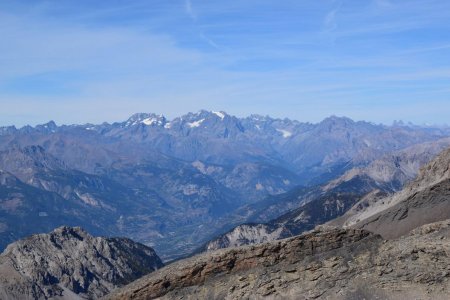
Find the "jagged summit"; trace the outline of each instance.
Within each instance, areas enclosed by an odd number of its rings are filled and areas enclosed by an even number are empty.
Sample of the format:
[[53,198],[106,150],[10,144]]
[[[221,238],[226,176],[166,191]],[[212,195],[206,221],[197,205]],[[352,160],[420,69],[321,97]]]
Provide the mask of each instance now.
[[356,122],[350,118],[344,116],[340,116],[332,115],[328,117],[327,117],[320,122],[321,123],[325,124],[330,123],[335,123],[352,124]]
[[50,121],[44,124],[33,126],[27,125],[19,129],[14,126],[8,126],[0,127],[0,135],[11,134],[17,131],[25,133],[36,131],[49,134],[59,132],[60,128],[74,127],[79,128],[83,128],[87,130],[102,131],[114,126],[131,127],[138,125],[154,127],[161,127],[166,129],[177,128],[177,126],[171,126],[182,121],[190,120],[191,126],[197,128],[203,119],[215,119],[221,121],[233,120],[245,123],[251,122],[257,125],[275,123],[280,124],[280,123],[299,126],[305,126],[312,125],[322,128],[334,128],[351,127],[357,124],[368,126],[374,126],[398,128],[426,128],[430,130],[436,129],[445,130],[449,130],[449,127],[435,126],[425,125],[421,126],[410,123],[394,122],[390,126],[384,125],[377,125],[371,122],[361,121],[355,121],[348,117],[332,115],[316,123],[304,122],[287,118],[274,118],[268,115],[253,114],[242,118],[231,115],[224,111],[206,110],[202,109],[197,112],[190,112],[181,116],[173,118],[172,120],[167,119],[164,115],[152,113],[136,113],[132,115],[124,122],[118,122],[111,124],[105,122],[101,124],[67,125],[58,126],[54,121]]
[[17,130],[16,126],[3,126],[5,127],[0,127],[0,135],[12,134],[16,132],[17,132]]
[[152,113],[137,113],[133,115],[125,122],[124,126],[133,126],[141,124],[148,126],[163,126],[165,125],[167,121],[165,117],[161,114],[157,115]]
[[198,117],[209,118],[217,118],[221,120],[223,120],[228,117],[234,117],[223,111],[211,111],[203,109],[202,109],[197,112],[193,113],[193,112],[188,113],[180,117],[181,118],[194,118]]
[[373,124],[365,121],[355,121],[352,119],[345,116],[341,117],[333,115],[326,118],[317,124],[317,128],[320,130],[332,131],[335,130],[352,130],[357,127],[361,127],[366,129],[371,128],[376,128],[380,126],[378,126]]
[[132,281],[163,266],[161,260],[151,248],[124,238],[108,238],[94,237],[81,228],[62,226],[47,234],[37,234],[10,244],[0,256],[0,299],[46,299],[51,298],[76,299],[97,299],[117,287]]
[[55,133],[58,129],[58,128],[57,124],[53,121],[50,121],[44,124],[38,125],[34,128],[38,131],[46,133]]
[[[168,130],[172,128],[179,128],[180,126],[190,128],[195,128],[199,127],[206,121],[211,121],[211,120],[215,122],[220,121],[226,121],[230,119],[237,119],[223,111],[213,111],[201,110],[195,113],[188,113],[179,117],[177,117],[170,121],[164,116],[160,114],[148,113],[136,113],[131,116],[126,122],[121,123],[123,127],[130,127],[138,125],[156,127],[162,127]],[[89,124],[89,128],[95,129],[95,125],[91,126]]]
[[79,226],[74,227],[66,226],[61,226],[51,231],[53,232],[49,233],[51,235],[65,237],[69,238],[69,239],[74,237],[79,239],[82,240],[87,237],[89,236],[89,234],[86,230]]

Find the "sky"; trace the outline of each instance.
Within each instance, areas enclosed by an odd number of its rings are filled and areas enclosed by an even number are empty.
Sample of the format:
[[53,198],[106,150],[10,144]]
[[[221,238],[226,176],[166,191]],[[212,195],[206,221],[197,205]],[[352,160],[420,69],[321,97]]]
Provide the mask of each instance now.
[[254,113],[304,121],[316,122],[330,115],[347,116],[354,119],[390,124],[395,120],[410,121],[419,124],[450,124],[450,0],[285,0],[281,1],[255,0],[224,1],[208,0],[145,0],[124,1],[58,0],[48,1],[0,0],[0,125],[34,125],[53,120],[60,124],[113,122],[125,120],[134,112],[154,112],[171,118],[200,109],[225,111],[236,116],[246,116]]

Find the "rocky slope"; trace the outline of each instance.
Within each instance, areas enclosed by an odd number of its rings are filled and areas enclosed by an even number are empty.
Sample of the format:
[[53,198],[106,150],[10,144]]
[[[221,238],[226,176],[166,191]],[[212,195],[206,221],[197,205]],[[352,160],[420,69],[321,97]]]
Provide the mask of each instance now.
[[236,227],[230,231],[207,243],[203,250],[211,251],[223,248],[254,244],[276,240],[297,235],[335,218],[343,214],[357,202],[364,194],[368,192],[362,185],[366,185],[365,187],[369,190],[376,188],[369,183],[355,179],[345,183],[355,187],[358,186],[360,190],[360,194],[350,190],[343,192],[333,190],[317,196],[310,201],[304,203],[298,208],[292,210],[266,223],[260,224],[244,224]]
[[400,192],[394,195],[379,199],[372,204],[354,214],[346,219],[344,226],[353,226],[359,228],[365,228],[371,231],[376,232],[387,238],[394,238],[400,236],[421,225],[433,222],[444,220],[450,217],[450,149],[447,149],[428,164],[421,169],[417,178]]
[[236,227],[227,233],[207,243],[203,250],[210,251],[225,248],[242,246],[243,245],[258,244],[279,239],[283,236],[292,235],[285,227],[281,226],[273,226],[270,224],[243,224]]
[[[283,197],[279,195],[273,203],[258,202],[258,210],[270,216],[272,211],[284,212],[289,211],[274,219],[261,224],[250,224],[240,225],[206,244],[204,250],[214,250],[222,248],[258,243],[269,241],[296,235],[331,220],[333,225],[341,225],[348,220],[353,218],[363,211],[368,210],[377,205],[380,199],[384,199],[400,189],[403,185],[414,178],[422,165],[430,161],[441,151],[450,145],[450,139],[444,139],[437,142],[423,144],[412,147],[387,155],[363,168],[353,168],[341,176],[327,183],[314,188],[300,189],[297,194],[290,192]],[[255,221],[255,216],[260,215],[256,221],[261,221],[261,214],[256,211],[249,217],[250,221]],[[294,203],[301,206],[295,209]]]
[[413,194],[399,203],[383,211],[357,223],[352,227],[363,228],[380,234],[386,238],[395,238],[403,235],[415,228],[421,225],[450,218],[450,180],[446,180],[422,191]]
[[0,299],[96,299],[106,294],[113,289],[128,283],[163,266],[161,260],[151,248],[124,238],[107,238],[93,237],[81,228],[61,227],[48,234],[41,234],[32,236],[9,245],[0,257]]
[[19,239],[37,232],[47,232],[55,228],[63,225],[76,226],[83,223],[89,231],[95,234],[110,234],[112,233],[107,226],[100,228],[99,224],[105,225],[104,220],[105,211],[103,209],[103,217],[100,213],[100,209],[96,209],[75,201],[68,200],[53,192],[42,190],[26,184],[21,181],[16,177],[8,172],[0,171],[0,246],[2,250],[9,244]]
[[217,251],[177,262],[140,279],[108,295],[106,299],[251,299],[256,299],[266,297],[270,299],[441,299],[447,299],[450,288],[449,252],[450,248],[450,221],[428,225],[418,229],[410,235],[396,240],[385,241],[379,236],[363,230],[351,229],[323,229],[285,240],[257,245]]
[[[202,234],[192,235],[192,240],[188,233],[202,224],[213,223],[215,217],[233,209],[239,205],[237,194],[187,164],[179,163],[176,171],[142,163],[129,169],[127,165],[120,165],[120,171],[110,171],[108,175],[90,174],[69,168],[66,164],[50,154],[42,146],[28,146],[23,148],[15,146],[7,150],[0,151],[0,170],[11,179],[0,183],[0,250],[8,244],[29,234],[47,232],[61,225],[77,226],[81,225],[93,233],[103,235],[119,234],[147,243],[157,243],[165,255],[189,253],[192,244],[197,245],[196,238],[201,238]],[[204,234],[209,234],[205,229]]]
[[439,154],[450,146],[450,138],[444,138],[436,141],[419,144],[394,152],[386,154],[379,159],[375,160],[366,166],[352,169],[348,171],[336,179],[329,181],[328,189],[343,182],[348,181],[355,177],[364,175],[379,183],[387,184],[391,186],[392,190],[399,190],[403,188],[406,183],[416,178],[421,168],[435,158]]

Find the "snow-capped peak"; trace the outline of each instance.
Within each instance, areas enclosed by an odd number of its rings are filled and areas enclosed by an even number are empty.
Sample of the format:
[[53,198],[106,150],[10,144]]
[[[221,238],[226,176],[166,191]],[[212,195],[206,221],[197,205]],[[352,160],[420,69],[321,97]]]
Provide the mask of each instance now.
[[163,115],[159,115],[143,113],[137,113],[139,114],[135,114],[129,118],[125,124],[125,126],[132,126],[140,124],[143,124],[147,126],[162,126],[166,124],[166,119]]
[[225,114],[224,112],[216,111],[212,111],[213,115],[214,114],[223,120],[225,118]]
[[161,125],[162,124],[161,120],[154,118],[147,118],[141,121],[141,123],[142,123],[149,126],[155,124]]

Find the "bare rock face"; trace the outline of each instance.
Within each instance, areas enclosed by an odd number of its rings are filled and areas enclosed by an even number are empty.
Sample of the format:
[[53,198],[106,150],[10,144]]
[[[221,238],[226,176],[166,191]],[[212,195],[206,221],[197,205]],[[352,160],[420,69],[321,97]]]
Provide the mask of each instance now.
[[[240,225],[212,240],[205,245],[202,250],[209,251],[224,248],[255,244],[272,241],[294,236],[315,228],[315,227],[342,215],[365,195],[374,189],[384,187],[366,176],[355,176],[355,177],[341,183],[326,191],[322,191],[323,186],[314,187],[312,193],[303,194],[300,190],[299,195],[289,193],[290,197],[295,198],[304,196],[303,202],[301,206],[291,210],[266,223],[260,224],[246,224]],[[385,188],[389,191],[389,186]]]
[[[388,154],[364,167],[354,168],[346,172],[341,176],[324,184],[308,189],[300,189],[298,193],[288,192],[285,197],[279,199],[262,211],[266,213],[272,209],[283,212],[268,222],[262,223],[240,225],[212,240],[201,250],[209,251],[224,248],[255,244],[276,240],[300,234],[326,222],[334,226],[349,226],[358,222],[367,214],[372,215],[375,210],[384,208],[391,200],[385,202],[385,198],[394,199],[393,194],[398,191],[407,183],[415,178],[421,167],[429,162],[450,145],[450,139],[446,138],[438,141],[416,145]],[[296,201],[302,204],[288,210],[290,203]],[[445,175],[442,171],[433,176],[434,181]],[[446,219],[442,218],[439,219],[431,219],[431,222]],[[417,226],[424,224],[419,222]]]
[[380,234],[385,238],[390,239],[399,237],[422,225],[443,220],[450,218],[450,180],[446,180],[422,191],[412,194],[404,200],[393,206],[381,212],[354,225],[356,227],[365,229]]
[[242,246],[243,245],[258,244],[279,239],[282,235],[285,228],[281,227],[277,227],[264,224],[244,224],[236,227],[232,230],[216,239],[211,241],[206,244],[205,249],[206,251],[210,251],[225,248]]
[[[184,295],[190,295],[202,298],[217,299],[227,297],[236,298],[254,295],[259,297],[275,294],[276,290],[286,286],[286,282],[282,282],[282,277],[296,279],[303,270],[297,268],[300,264],[313,262],[312,257],[324,259],[333,257],[337,252],[346,257],[346,261],[352,257],[348,255],[352,249],[357,252],[362,252],[381,243],[381,238],[362,230],[335,230],[327,232],[318,231],[286,240],[264,244],[217,251],[199,256],[172,264],[151,276],[145,277],[118,291],[107,297],[109,299],[150,299],[164,296],[168,298],[180,298]],[[312,266],[306,269],[317,269]]]
[[0,299],[7,299],[93,299],[101,297],[113,289],[128,283],[163,266],[161,260],[151,248],[124,238],[109,238],[93,237],[81,228],[61,227],[48,234],[37,234],[9,245],[0,257]]
[[450,259],[448,255],[450,251],[450,221],[429,225],[418,229],[410,235],[397,240],[383,241],[381,237],[363,230],[347,229],[339,229],[317,230],[294,238],[258,245],[216,251],[174,263],[106,296],[107,299],[262,299],[437,299],[447,299],[450,288]]
[[[407,233],[417,227],[430,223],[441,221],[450,218],[450,149],[447,149],[428,164],[421,169],[417,178],[400,192],[391,196],[377,200],[373,205],[368,206],[366,210],[354,215],[347,220],[347,225],[359,228],[363,228],[376,233],[380,234],[385,238],[396,238]],[[348,222],[353,219],[354,223]]]

